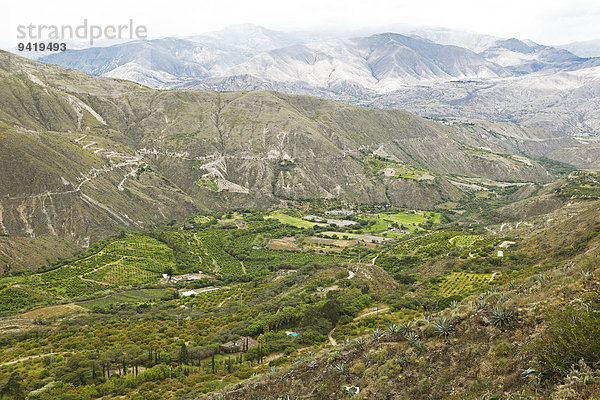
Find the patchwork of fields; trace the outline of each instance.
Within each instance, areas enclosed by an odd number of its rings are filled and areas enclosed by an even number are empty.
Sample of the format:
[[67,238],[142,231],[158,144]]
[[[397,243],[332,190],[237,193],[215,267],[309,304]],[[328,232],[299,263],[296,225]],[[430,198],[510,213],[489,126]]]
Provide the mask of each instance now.
[[[475,254],[488,252],[498,239],[491,236],[468,234],[458,231],[429,232],[427,228],[442,223],[441,213],[417,211],[362,213],[357,212],[331,224],[322,222],[330,219],[311,215],[305,218],[301,213],[277,210],[269,212],[230,213],[219,216],[197,216],[190,220],[186,229],[172,228],[118,236],[109,240],[97,251],[44,272],[5,277],[0,280],[0,313],[38,307],[58,302],[87,300],[82,305],[87,307],[156,298],[168,283],[163,274],[171,275],[201,272],[204,278],[229,281],[247,281],[281,269],[297,269],[310,264],[337,263],[355,261],[362,257],[383,252],[390,255],[427,257],[452,252],[463,257],[471,257]],[[466,274],[463,283],[440,288],[443,295],[449,295],[474,288],[480,281]],[[389,272],[397,276],[397,267],[392,267]],[[128,289],[129,294],[113,294]],[[411,233],[420,234],[410,240]]]

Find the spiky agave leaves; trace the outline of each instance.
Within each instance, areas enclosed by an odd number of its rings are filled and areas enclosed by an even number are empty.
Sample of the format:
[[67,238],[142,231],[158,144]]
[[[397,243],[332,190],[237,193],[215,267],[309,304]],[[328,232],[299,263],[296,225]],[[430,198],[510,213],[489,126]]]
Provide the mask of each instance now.
[[541,377],[541,373],[539,371],[531,367],[526,369],[522,370],[521,375],[522,378],[527,379],[531,381],[539,381]]
[[507,301],[509,299],[508,295],[504,293],[500,293],[497,298],[496,301],[498,305],[500,305]]
[[408,341],[420,354],[425,353],[427,349],[417,333],[413,331],[409,331],[406,335],[406,337]]
[[589,281],[593,280],[594,277],[592,272],[588,271],[582,271],[581,274],[581,279],[584,281]]
[[477,310],[484,310],[487,306],[487,301],[484,299],[480,299],[475,302],[475,307],[476,305]]
[[439,316],[433,323],[433,330],[436,335],[443,338],[447,338],[452,332],[453,328],[449,319],[449,318],[443,316]]
[[405,335],[411,328],[411,324],[409,321],[405,321],[401,323],[399,327],[399,332]]
[[416,342],[420,341],[420,337],[419,336],[416,332],[412,331],[410,331],[405,335],[407,340],[412,344],[413,344]]
[[270,367],[268,372],[267,375],[270,378],[274,376],[277,372],[278,371],[277,367],[273,366],[271,367]]
[[334,368],[335,372],[339,374],[340,375],[346,375],[346,365],[343,363],[337,363]]
[[508,326],[511,322],[513,317],[513,311],[500,305],[498,305],[490,310],[489,316],[491,321],[496,327],[501,328]]
[[383,332],[378,328],[377,328],[373,330],[371,334],[372,337],[375,341],[379,341],[382,337],[383,336]]
[[540,273],[536,275],[535,275],[534,279],[541,284],[544,284],[547,280],[547,275],[544,273]]
[[366,344],[365,340],[361,337],[354,339],[354,346],[359,350],[364,350]]

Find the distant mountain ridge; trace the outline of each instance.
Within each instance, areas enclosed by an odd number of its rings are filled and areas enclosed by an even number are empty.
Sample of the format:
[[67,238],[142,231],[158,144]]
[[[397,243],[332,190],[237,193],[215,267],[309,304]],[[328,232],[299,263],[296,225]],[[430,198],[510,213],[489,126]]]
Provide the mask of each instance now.
[[578,136],[600,136],[600,121],[595,116],[598,59],[580,57],[563,49],[514,38],[503,38],[441,28],[423,28],[397,27],[404,35],[396,33],[378,33],[369,35],[370,30],[355,31],[369,36],[355,36],[352,32],[279,32],[252,25],[236,25],[216,32],[185,38],[169,38],[128,42],[112,46],[73,50],[42,57],[40,61],[74,68],[94,75],[130,80],[155,88],[166,89],[170,88],[232,91],[243,90],[277,90],[285,93],[311,95],[356,104],[385,108],[404,107],[422,116],[474,120],[480,119],[530,124],[541,124],[566,134]]
[[267,81],[289,82],[304,82],[318,89],[343,92],[346,86],[361,86],[374,93],[392,91],[408,85],[462,79],[479,79],[505,76],[509,74],[501,66],[491,63],[469,50],[454,46],[439,45],[426,40],[388,33],[363,38],[345,39],[334,39],[269,51],[261,54],[227,71],[227,77],[248,74]]
[[600,57],[600,39],[592,39],[594,40],[575,42],[566,44],[558,46],[557,47],[567,50],[576,55],[582,57]]
[[225,31],[210,32],[206,34],[186,38],[168,37],[162,39],[138,40],[105,47],[90,47],[85,49],[71,50],[40,57],[39,61],[73,68],[92,75],[131,80],[151,87],[162,88],[191,79],[199,79],[212,76],[238,64],[261,52],[312,40],[314,37],[308,34],[289,34],[270,30],[254,25],[233,25]]

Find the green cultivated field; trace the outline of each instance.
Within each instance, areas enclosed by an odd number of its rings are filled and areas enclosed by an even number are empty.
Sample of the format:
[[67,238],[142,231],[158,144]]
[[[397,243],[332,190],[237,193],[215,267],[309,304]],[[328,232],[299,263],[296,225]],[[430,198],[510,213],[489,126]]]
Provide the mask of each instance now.
[[477,251],[484,250],[500,241],[497,237],[482,235],[466,235],[459,232],[445,231],[441,232],[436,232],[399,243],[390,250],[391,253],[402,255],[440,255],[445,252],[458,251],[461,255],[466,256]]
[[[421,232],[428,229],[421,224],[440,224],[442,221],[441,214],[436,212],[415,211],[411,212],[384,213],[370,214],[359,214],[360,219],[372,223],[367,227],[363,229],[366,232],[378,233],[387,231],[394,227],[403,228],[412,232]],[[388,236],[394,232],[386,232]],[[400,238],[402,235],[398,235]]]
[[442,296],[447,297],[453,295],[468,293],[476,289],[480,289],[489,283],[489,282],[493,274],[477,274],[471,273],[459,272],[457,273],[453,273],[445,277],[443,281],[439,286],[439,291]]
[[275,219],[282,223],[291,225],[300,228],[311,228],[315,226],[327,226],[327,224],[320,223],[308,221],[301,218],[291,216],[286,214],[280,213],[274,213],[265,217]]
[[[172,249],[155,239],[145,235],[132,235],[126,237],[113,240],[96,253],[64,265],[48,272],[5,278],[0,281],[2,286],[18,285],[17,288],[23,288],[18,297],[28,297],[34,299],[45,296],[52,298],[74,299],[95,294],[110,289],[141,284],[158,283],[161,277],[160,273],[166,269],[175,267],[175,258]],[[5,304],[5,309],[17,310],[25,306],[35,304],[40,301],[20,302],[11,302],[11,297],[15,293],[5,290],[0,293],[0,302]]]
[[167,289],[140,289],[116,294],[101,298],[77,303],[79,305],[87,308],[100,307],[105,307],[112,304],[127,303],[140,303],[160,299],[165,293]]
[[394,170],[394,177],[400,179],[423,180],[421,181],[428,182],[433,181],[433,174],[429,171],[422,169],[413,167],[409,165],[377,157],[370,156],[365,158],[365,164],[375,171],[380,171],[384,169],[389,168]]

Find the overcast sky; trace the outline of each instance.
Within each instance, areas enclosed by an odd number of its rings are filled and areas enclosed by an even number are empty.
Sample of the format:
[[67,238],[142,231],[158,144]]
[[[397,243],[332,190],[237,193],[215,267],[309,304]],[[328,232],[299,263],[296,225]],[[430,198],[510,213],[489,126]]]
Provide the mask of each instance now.
[[515,0],[492,1],[480,0],[347,0],[341,1],[311,0],[209,0],[169,0],[146,0],[142,1],[110,0],[91,2],[68,0],[41,1],[21,0],[4,3],[4,11],[0,17],[0,47],[13,48],[18,44],[17,25],[79,25],[86,17],[91,25],[126,24],[130,19],[147,27],[149,37],[162,37],[171,35],[186,36],[220,29],[232,24],[251,23],[278,30],[349,29],[397,24],[423,25],[468,30],[503,37],[527,38],[543,44],[558,44],[600,38],[600,0],[545,0],[541,1]]

